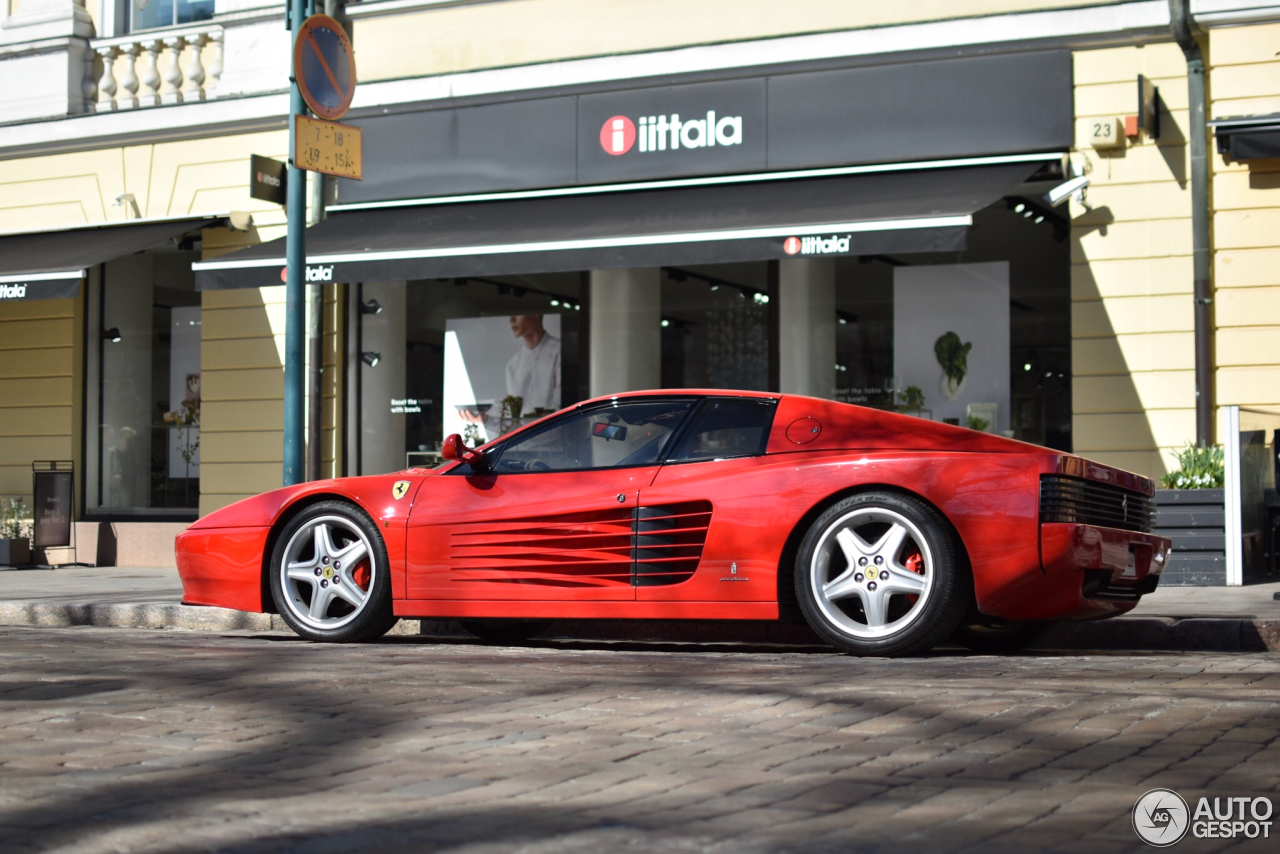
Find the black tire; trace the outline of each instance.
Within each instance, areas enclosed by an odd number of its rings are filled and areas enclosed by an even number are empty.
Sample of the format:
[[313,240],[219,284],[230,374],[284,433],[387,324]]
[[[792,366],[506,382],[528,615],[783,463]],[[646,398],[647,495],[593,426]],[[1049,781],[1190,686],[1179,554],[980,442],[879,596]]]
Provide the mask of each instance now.
[[967,611],[973,593],[967,558],[949,524],[939,513],[920,500],[897,493],[876,491],[857,494],[836,503],[814,522],[801,544],[795,568],[796,595],[803,615],[813,630],[842,651],[859,656],[902,656],[924,653],[951,636]]
[[513,645],[525,642],[546,632],[553,623],[549,621],[519,620],[499,620],[488,620],[460,621],[460,625],[467,631],[486,643],[502,645]]
[[992,620],[978,622],[966,623],[959,626],[952,635],[951,641],[976,653],[990,654],[1013,653],[1026,648],[1044,635],[1050,624],[1037,622],[1006,623]]
[[[359,507],[346,501],[330,500],[308,506],[287,523],[278,535],[268,568],[272,598],[281,617],[300,637],[317,642],[364,642],[380,638],[399,621],[393,614],[389,562],[385,544],[374,521]],[[327,545],[321,548],[317,528],[327,529]],[[314,598],[323,592],[322,602]]]

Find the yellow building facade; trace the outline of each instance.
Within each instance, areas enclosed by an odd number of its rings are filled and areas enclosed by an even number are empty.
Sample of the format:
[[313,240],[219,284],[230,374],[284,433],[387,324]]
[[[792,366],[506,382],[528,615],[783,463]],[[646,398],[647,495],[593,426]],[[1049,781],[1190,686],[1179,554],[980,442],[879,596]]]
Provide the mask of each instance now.
[[[354,109],[374,118],[418,103],[441,109],[579,91],[751,76],[786,69],[896,68],[954,56],[1068,51],[1074,139],[1062,152],[1062,178],[1088,176],[1086,193],[1053,210],[1066,221],[1061,321],[1069,326],[1069,442],[1077,453],[1155,477],[1172,468],[1172,453],[1196,437],[1186,60],[1169,35],[1167,3],[1004,0],[871,4],[810,0],[796,2],[600,3],[564,0],[437,4],[388,0],[347,5],[361,81]],[[150,30],[103,5],[25,1],[11,6],[0,35],[0,90],[15,92],[14,121],[0,128],[0,239],[208,216],[166,248],[207,262],[284,235],[282,207],[249,196],[249,156],[287,157],[285,53],[281,6],[208,3],[213,14]],[[78,499],[80,520],[170,527],[281,483],[284,288],[245,287],[199,290],[199,455],[198,500],[135,519],[87,496]],[[89,484],[107,480],[99,424],[109,400],[94,397],[110,352],[100,320],[105,263],[72,298],[0,300],[0,495],[31,497],[31,462],[69,459]],[[1280,160],[1228,161],[1210,141],[1215,404],[1280,409]],[[1280,115],[1280,25],[1260,3],[1192,2],[1208,69],[1208,117]],[[355,394],[361,370],[352,317],[365,310],[352,281],[325,285],[323,361],[322,476],[359,472]],[[1160,136],[1139,133],[1099,147],[1094,128],[1136,115],[1138,74],[1159,86]],[[772,344],[777,361],[807,365],[786,329],[790,302]],[[786,259],[775,295],[821,292],[821,272],[791,286]],[[23,83],[52,69],[62,75],[53,90]],[[825,379],[779,390],[833,394]],[[600,281],[583,279],[583,291],[601,312]],[[592,365],[592,383],[603,375],[583,345],[581,373]],[[946,137],[949,128],[921,126],[913,133]],[[553,297],[568,286],[538,279]],[[517,279],[497,277],[494,286],[519,287]],[[718,274],[690,267],[709,282]]]

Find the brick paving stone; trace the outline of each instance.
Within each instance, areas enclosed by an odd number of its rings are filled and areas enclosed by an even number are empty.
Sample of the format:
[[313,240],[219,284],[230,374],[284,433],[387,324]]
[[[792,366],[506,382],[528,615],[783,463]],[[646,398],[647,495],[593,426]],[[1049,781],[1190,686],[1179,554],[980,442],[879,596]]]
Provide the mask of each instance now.
[[1143,847],[1128,825],[1131,805],[1147,789],[1163,785],[1192,796],[1278,795],[1280,779],[1280,654],[941,656],[907,660],[859,660],[833,654],[762,647],[550,642],[520,649],[399,636],[374,645],[337,647],[306,644],[284,634],[150,632],[129,630],[2,628],[0,632],[0,851],[321,851],[578,852],[621,851],[802,852],[975,850],[1136,851]]

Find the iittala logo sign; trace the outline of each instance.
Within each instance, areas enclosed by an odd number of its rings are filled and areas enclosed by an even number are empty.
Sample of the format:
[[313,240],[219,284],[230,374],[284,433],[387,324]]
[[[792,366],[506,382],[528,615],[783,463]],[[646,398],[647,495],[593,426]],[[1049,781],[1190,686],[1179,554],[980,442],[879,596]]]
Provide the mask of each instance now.
[[639,116],[638,122],[626,116],[616,115],[606,120],[600,129],[600,144],[606,153],[616,156],[627,154],[634,149],[641,153],[648,153],[741,145],[743,141],[743,121],[741,116],[718,116],[714,110],[708,110],[705,115],[683,119],[679,114]]

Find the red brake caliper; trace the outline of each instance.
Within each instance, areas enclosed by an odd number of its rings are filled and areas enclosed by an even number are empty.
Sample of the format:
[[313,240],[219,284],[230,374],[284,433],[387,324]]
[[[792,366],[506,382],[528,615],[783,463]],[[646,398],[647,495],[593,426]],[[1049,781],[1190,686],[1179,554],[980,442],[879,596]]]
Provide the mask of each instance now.
[[352,572],[352,579],[360,588],[367,591],[370,585],[371,575],[368,562],[363,562]]
[[[904,562],[904,566],[909,570],[917,574],[923,574],[923,558],[921,553],[915,552],[907,557]],[[907,597],[913,606],[918,599],[917,595],[912,594]]]

